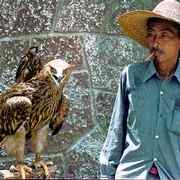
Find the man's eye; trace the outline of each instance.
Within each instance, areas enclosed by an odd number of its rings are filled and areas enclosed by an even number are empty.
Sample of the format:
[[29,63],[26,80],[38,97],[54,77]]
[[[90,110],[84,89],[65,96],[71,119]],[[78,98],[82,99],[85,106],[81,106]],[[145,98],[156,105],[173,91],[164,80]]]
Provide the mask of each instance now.
[[148,32],[146,35],[146,37],[152,37],[153,35],[153,33],[152,32]]
[[169,34],[167,33],[162,33],[161,37],[169,37]]

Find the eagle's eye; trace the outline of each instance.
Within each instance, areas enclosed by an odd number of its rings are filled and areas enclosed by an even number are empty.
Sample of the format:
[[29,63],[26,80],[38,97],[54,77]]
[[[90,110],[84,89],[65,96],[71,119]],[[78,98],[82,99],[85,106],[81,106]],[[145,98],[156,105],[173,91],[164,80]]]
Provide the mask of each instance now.
[[58,73],[57,72],[57,71],[54,67],[50,66],[51,70],[51,72],[53,75]]

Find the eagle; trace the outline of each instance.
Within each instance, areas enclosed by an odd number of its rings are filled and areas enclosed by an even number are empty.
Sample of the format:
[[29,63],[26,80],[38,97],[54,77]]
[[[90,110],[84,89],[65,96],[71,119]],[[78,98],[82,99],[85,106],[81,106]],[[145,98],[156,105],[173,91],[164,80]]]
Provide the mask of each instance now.
[[[43,65],[45,62],[41,62],[46,59],[41,58],[47,53],[46,50],[42,49],[41,49],[37,46],[33,46],[29,48],[27,52],[21,59],[18,66],[15,77],[15,82],[19,83],[20,82],[25,82],[29,80],[33,77],[42,69]],[[69,109],[69,100],[67,96],[62,93],[61,96],[59,104],[58,112],[61,119],[65,118],[67,116]],[[63,123],[61,123],[58,127],[56,122],[56,127],[52,133],[52,135],[56,135],[59,131]],[[74,65],[71,65],[71,67],[74,67]],[[50,127],[52,124],[51,122]],[[58,120],[56,119],[55,119],[53,120]]]
[[[69,79],[71,73],[74,66],[60,59],[55,59],[43,65],[39,60],[40,66],[36,69],[34,74],[27,78],[23,78],[29,73],[31,69],[29,71],[22,79],[18,80],[18,75],[17,77],[17,81],[11,86],[0,94],[0,146],[4,147],[8,153],[15,156],[16,160],[16,169],[19,173],[22,179],[26,179],[26,173],[31,173],[33,170],[24,163],[24,155],[25,143],[28,138],[31,138],[32,144],[32,150],[35,154],[35,158],[33,162],[34,166],[40,166],[43,168],[45,177],[48,177],[49,173],[46,163],[42,159],[41,155],[47,142],[48,132],[49,128],[52,132],[52,136],[58,133],[68,113],[69,109],[69,100],[64,95],[63,90]],[[23,71],[19,70],[19,75],[23,74]],[[31,66],[27,63],[26,67]]]

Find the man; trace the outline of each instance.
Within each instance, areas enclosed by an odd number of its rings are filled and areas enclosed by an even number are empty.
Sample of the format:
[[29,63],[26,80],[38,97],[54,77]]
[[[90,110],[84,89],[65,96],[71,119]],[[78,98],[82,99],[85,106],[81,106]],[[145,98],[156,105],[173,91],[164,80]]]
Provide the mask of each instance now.
[[146,62],[130,65],[121,72],[119,87],[106,140],[100,155],[101,173],[101,177],[121,179],[160,179],[165,180],[180,179],[180,65],[179,61],[180,55],[180,2],[173,0],[164,0],[159,3],[152,12],[143,10],[129,12],[119,16],[117,21],[127,35],[135,40],[145,47],[149,48],[151,58]]

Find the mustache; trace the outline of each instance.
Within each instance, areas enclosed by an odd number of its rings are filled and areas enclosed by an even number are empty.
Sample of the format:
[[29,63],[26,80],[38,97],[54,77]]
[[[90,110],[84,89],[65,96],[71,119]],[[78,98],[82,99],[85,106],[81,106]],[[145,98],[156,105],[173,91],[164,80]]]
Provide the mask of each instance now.
[[156,47],[152,47],[150,50],[151,53],[157,52],[161,54],[164,54],[164,51],[160,48]]
[[150,48],[150,54],[149,55],[145,57],[145,61],[147,61],[151,59],[154,55],[155,52],[158,52],[160,54],[164,54],[165,52],[161,49],[157,47],[154,47]]

